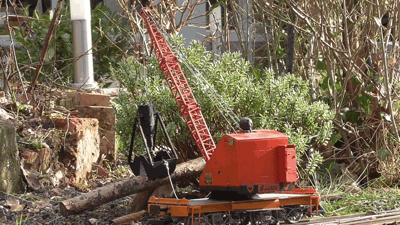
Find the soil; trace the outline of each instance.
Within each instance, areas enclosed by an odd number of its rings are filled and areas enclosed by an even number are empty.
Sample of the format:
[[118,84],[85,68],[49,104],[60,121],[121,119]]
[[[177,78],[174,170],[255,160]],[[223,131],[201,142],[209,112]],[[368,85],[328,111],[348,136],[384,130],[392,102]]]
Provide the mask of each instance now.
[[[0,119],[8,120],[15,125],[19,155],[25,169],[31,174],[37,174],[33,178],[25,177],[26,191],[22,194],[8,194],[0,191],[0,225],[5,224],[112,224],[112,220],[130,213],[132,197],[125,197],[103,205],[91,211],[87,211],[80,214],[65,217],[60,214],[59,202],[79,195],[112,182],[116,182],[133,176],[128,166],[124,155],[118,155],[117,160],[113,162],[102,161],[92,167],[92,172],[84,184],[72,186],[69,177],[68,166],[61,161],[63,151],[69,143],[64,141],[66,134],[54,128],[53,118],[58,117],[70,118],[78,117],[77,112],[67,110],[61,103],[65,97],[65,92],[58,90],[43,89],[39,88],[29,96],[28,102],[22,93],[16,93],[15,98],[0,97]],[[43,149],[47,149],[50,154],[41,154]],[[39,156],[32,160],[31,154]]]
[[[59,202],[82,194],[82,192],[78,191],[73,187],[68,187],[63,189],[57,188],[46,188],[33,192],[28,192],[18,196],[0,193],[0,224],[84,224],[112,224],[112,220],[130,213],[131,203],[132,197],[125,197],[103,205],[91,211],[86,211],[76,215],[72,215],[65,217],[60,214]],[[16,200],[19,205],[11,205],[8,203]]]

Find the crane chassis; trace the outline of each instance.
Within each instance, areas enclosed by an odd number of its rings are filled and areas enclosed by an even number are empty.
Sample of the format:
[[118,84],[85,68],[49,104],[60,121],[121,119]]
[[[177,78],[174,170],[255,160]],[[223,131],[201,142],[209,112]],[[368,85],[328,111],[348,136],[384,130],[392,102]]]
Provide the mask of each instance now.
[[272,193],[255,195],[251,199],[238,201],[216,200],[206,198],[189,200],[185,199],[150,198],[148,206],[148,210],[149,214],[144,218],[146,224],[153,225],[158,224],[162,225],[171,224],[197,225],[247,224],[276,224],[280,221],[284,221],[287,223],[297,223],[304,215],[319,214],[319,196],[311,190],[293,189],[290,194]]

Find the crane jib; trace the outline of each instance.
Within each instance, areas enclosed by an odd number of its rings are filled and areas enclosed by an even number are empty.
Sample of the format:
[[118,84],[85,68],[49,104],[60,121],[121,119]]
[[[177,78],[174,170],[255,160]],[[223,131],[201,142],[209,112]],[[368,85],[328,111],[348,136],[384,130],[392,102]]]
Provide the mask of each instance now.
[[160,68],[161,69],[180,110],[182,116],[187,124],[190,131],[196,143],[202,154],[203,158],[207,161],[209,160],[216,147],[205,120],[201,112],[200,106],[195,99],[177,59],[168,43],[161,33],[160,28],[156,21],[156,19],[152,14],[149,8],[144,7],[141,14],[144,20],[158,60]]

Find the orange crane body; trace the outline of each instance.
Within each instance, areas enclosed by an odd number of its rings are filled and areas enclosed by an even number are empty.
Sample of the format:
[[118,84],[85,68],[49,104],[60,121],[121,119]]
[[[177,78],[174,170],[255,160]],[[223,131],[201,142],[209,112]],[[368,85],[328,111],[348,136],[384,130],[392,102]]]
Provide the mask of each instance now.
[[[267,130],[246,131],[223,135],[216,147],[203,116],[199,105],[196,101],[175,55],[167,42],[164,38],[149,8],[144,7],[141,14],[144,20],[162,71],[180,110],[182,116],[186,122],[193,137],[207,164],[199,180],[201,189],[210,191],[225,197],[197,199],[189,200],[151,197],[148,206],[148,212],[150,216],[147,220],[147,224],[249,224],[268,224],[282,219],[288,222],[295,222],[300,219],[304,213],[319,213],[319,197],[314,188],[304,189],[293,186],[297,179],[295,145],[289,145],[288,136],[277,131]],[[228,198],[232,196],[241,197],[246,196],[245,199]],[[297,207],[302,205],[309,206],[305,208]],[[291,221],[292,216],[296,221]],[[272,214],[273,210],[277,214]]]
[[207,163],[207,165],[200,177],[200,183],[201,189],[213,191],[213,190],[226,191],[249,195],[281,191],[292,189],[291,184],[297,181],[296,160],[296,153],[294,145],[288,145],[288,140],[287,136],[280,132],[269,130],[258,130],[251,133],[239,133],[226,135],[221,138],[212,158]]
[[182,116],[186,122],[193,137],[207,164],[206,168],[200,178],[200,188],[204,190],[233,192],[250,196],[259,193],[264,193],[289,190],[293,189],[292,183],[297,181],[295,146],[288,143],[288,137],[284,134],[276,131],[268,130],[253,131],[249,133],[242,132],[226,135],[220,140],[217,149],[213,140],[201,111],[201,109],[194,96],[177,59],[168,43],[161,33],[159,25],[155,20],[150,9],[146,7],[142,9],[142,14],[158,60],[161,69],[180,110]]

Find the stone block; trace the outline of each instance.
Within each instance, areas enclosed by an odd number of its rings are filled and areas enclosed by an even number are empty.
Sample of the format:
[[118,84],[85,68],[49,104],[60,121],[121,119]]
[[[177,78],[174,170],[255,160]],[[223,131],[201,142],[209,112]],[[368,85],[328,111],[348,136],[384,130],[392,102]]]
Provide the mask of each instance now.
[[114,161],[116,157],[115,138],[115,132],[113,131],[109,131],[102,129],[99,130],[100,138],[100,156],[105,155],[105,158],[110,161]]
[[21,156],[24,160],[25,158],[26,163],[33,165],[37,163],[35,162],[38,162],[39,154],[37,152],[31,151],[26,151],[22,153],[21,152]]
[[25,162],[30,165],[30,168],[40,172],[45,173],[49,167],[50,167],[52,158],[51,151],[52,150],[45,148],[43,148],[36,151],[26,151],[22,153],[21,152],[21,157],[25,159]]
[[0,120],[0,191],[8,193],[19,193],[24,191],[24,185],[22,180],[22,176],[20,166],[20,162],[16,142],[15,129],[13,125],[9,122],[5,120]]
[[66,108],[69,109],[73,109],[77,107],[78,106],[101,106],[110,107],[110,96],[106,95],[97,94],[89,93],[74,92],[70,92],[68,93],[67,94],[66,103]]
[[116,118],[114,110],[110,107],[96,106],[89,106],[85,107],[76,107],[79,112],[79,117],[86,118],[94,118],[98,119],[99,123],[100,145],[100,156],[105,154],[106,159],[110,160],[114,160],[116,156],[115,139],[115,133],[113,129],[115,125]]
[[[116,97],[118,96],[121,89],[122,88],[103,88],[101,89],[97,89],[93,90],[93,92],[104,95],[108,95],[112,97]],[[124,91],[126,91],[125,89]]]
[[66,144],[64,149],[59,153],[60,161],[67,167],[67,177],[68,175],[72,184],[84,184],[87,177],[91,172],[93,163],[97,161],[100,155],[100,150],[99,146],[100,142],[98,130],[99,130],[99,124],[97,119],[91,118],[72,118],[68,119],[62,118],[56,118],[54,122],[57,128],[67,131],[68,129],[67,137],[65,141]]
[[115,113],[112,107],[96,106],[84,106],[86,107],[84,107],[80,106],[75,108],[79,111],[79,117],[84,118],[94,118],[98,119],[100,128],[110,131],[112,131],[115,124],[116,118]]
[[45,148],[43,148],[38,151],[39,153],[40,162],[38,166],[38,170],[41,172],[44,172],[48,170],[51,165],[52,161],[52,153],[51,149]]

